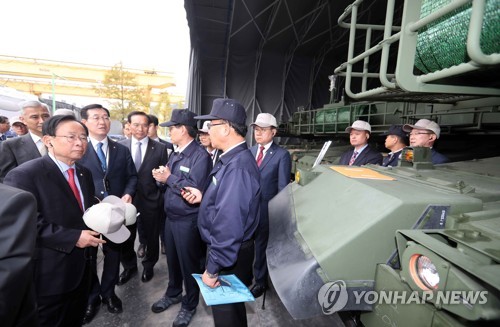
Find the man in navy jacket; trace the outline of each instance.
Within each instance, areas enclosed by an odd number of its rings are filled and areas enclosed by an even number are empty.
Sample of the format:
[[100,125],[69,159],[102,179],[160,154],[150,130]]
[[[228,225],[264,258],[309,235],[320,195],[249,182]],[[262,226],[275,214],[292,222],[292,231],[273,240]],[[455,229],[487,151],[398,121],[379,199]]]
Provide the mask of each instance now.
[[[203,188],[212,167],[210,156],[195,140],[197,134],[195,114],[187,109],[174,109],[170,121],[159,125],[169,128],[171,140],[177,146],[176,150],[169,159],[166,167],[153,170],[153,177],[159,182],[166,185],[164,200],[164,207],[166,218],[164,235],[169,276],[169,281],[167,289],[163,297],[152,305],[152,311],[156,313],[162,312],[175,303],[182,301],[181,309],[173,322],[173,326],[187,326],[194,315],[199,301],[199,289],[191,273],[201,273],[201,263],[203,255],[203,245],[197,227],[197,221],[199,205],[186,202],[181,195],[182,187],[188,187]],[[183,283],[187,294],[182,297]]]
[[406,134],[403,130],[401,125],[392,125],[387,132],[381,134],[386,136],[385,143],[385,147],[391,151],[384,159],[382,165],[386,167],[396,167],[401,157],[402,151],[408,144],[408,138]]
[[[224,151],[209,176],[203,196],[198,189],[188,188],[191,193],[184,192],[183,197],[191,203],[201,203],[198,218],[198,224],[202,239],[208,247],[205,271],[202,276],[203,283],[212,288],[219,286],[219,274],[234,274],[248,287],[252,281],[252,267],[254,256],[254,242],[253,237],[258,225],[260,213],[260,179],[259,172],[255,159],[246,145],[245,136],[247,131],[246,122],[246,113],[244,107],[235,100],[219,98],[214,100],[210,115],[196,117],[196,119],[211,121],[208,126],[213,146]],[[240,303],[211,306],[215,326],[247,326],[245,303]]]

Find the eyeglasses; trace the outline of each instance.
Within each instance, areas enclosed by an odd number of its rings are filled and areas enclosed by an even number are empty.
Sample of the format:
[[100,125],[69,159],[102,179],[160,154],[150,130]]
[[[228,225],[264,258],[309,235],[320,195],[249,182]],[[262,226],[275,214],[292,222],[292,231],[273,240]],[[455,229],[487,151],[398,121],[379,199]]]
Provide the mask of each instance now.
[[213,124],[210,122],[208,123],[207,124],[208,129],[212,129],[210,128],[215,126],[227,124],[227,122],[217,123]]
[[87,120],[93,120],[95,121],[104,120],[102,121],[106,122],[110,121],[110,117],[108,116],[92,116],[87,118],[89,119]]
[[55,137],[62,137],[66,138],[69,143],[75,143],[78,138],[82,143],[87,143],[88,141],[87,136],[82,135],[80,136],[73,135],[61,136],[63,135],[59,136],[56,135]]
[[433,134],[429,132],[412,132],[407,135],[412,136],[417,135],[428,134]]

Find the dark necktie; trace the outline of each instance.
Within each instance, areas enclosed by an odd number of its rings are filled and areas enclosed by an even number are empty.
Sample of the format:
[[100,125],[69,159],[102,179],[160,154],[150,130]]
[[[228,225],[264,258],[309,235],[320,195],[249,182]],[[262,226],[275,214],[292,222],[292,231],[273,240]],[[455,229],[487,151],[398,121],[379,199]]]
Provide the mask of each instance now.
[[349,166],[352,166],[354,163],[358,155],[358,152],[356,151],[355,150],[349,162]]
[[73,193],[82,211],[83,211],[83,207],[82,202],[80,195],[80,193],[76,185],[74,177],[74,168],[69,168],[67,171],[69,176],[68,181],[68,182]]
[[137,142],[137,148],[135,154],[134,162],[135,164],[136,170],[139,171],[140,165],[141,167],[142,155],[141,146],[141,142]]
[[2,141],[6,140],[6,135],[4,134],[0,136],[0,140]]
[[101,142],[100,141],[97,145],[97,155],[100,161],[103,172],[106,172],[107,167],[105,154],[104,153],[102,149],[103,143]]
[[264,153],[264,151],[265,147],[261,145],[259,149],[260,150],[257,157],[256,162],[257,162],[257,166],[259,166],[259,168],[261,164],[263,159]]

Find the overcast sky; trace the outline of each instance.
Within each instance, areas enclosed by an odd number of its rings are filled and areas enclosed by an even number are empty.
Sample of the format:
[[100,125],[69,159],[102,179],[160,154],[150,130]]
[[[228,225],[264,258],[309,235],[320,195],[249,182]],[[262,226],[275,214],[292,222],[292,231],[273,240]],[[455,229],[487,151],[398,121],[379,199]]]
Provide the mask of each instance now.
[[189,34],[183,0],[144,0],[140,1],[124,0],[89,0],[81,1],[59,0],[2,0],[0,55],[17,56],[111,66],[121,61],[125,67],[141,69],[154,69],[158,71],[175,73],[179,94],[185,94],[189,59]]

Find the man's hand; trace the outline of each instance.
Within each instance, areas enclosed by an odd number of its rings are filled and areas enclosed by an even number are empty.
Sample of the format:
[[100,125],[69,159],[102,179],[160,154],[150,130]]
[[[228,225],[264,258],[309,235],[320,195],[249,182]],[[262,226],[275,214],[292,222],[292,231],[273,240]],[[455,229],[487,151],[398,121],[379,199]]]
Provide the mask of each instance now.
[[123,195],[121,199],[122,199],[123,202],[128,203],[132,203],[132,196],[128,194],[124,194],[126,195]]
[[209,277],[208,272],[205,270],[202,276],[202,279],[203,283],[211,288],[214,288],[220,286],[220,283],[217,276],[213,278]]
[[187,190],[187,192],[182,189],[181,190],[181,195],[187,202],[191,204],[195,204],[200,203],[202,199],[202,195],[201,191],[195,188],[191,187],[185,187],[183,188]]
[[170,169],[166,166],[161,166],[157,169],[153,169],[152,172],[153,178],[158,182],[165,184],[168,178],[171,174],[171,173]]
[[100,233],[90,230],[82,230],[80,237],[75,245],[80,248],[90,247],[91,246],[96,247],[100,244],[102,244],[106,243],[106,241],[99,238]]

